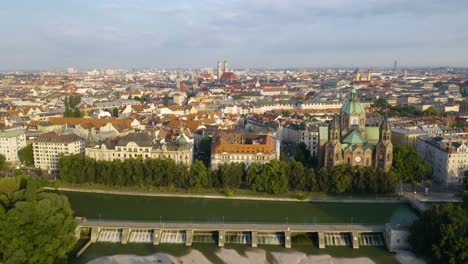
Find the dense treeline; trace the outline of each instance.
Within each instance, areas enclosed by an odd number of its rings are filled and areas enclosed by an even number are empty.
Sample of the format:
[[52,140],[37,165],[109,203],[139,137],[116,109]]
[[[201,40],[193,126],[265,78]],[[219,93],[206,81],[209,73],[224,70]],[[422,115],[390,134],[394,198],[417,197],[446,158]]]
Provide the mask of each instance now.
[[398,181],[398,175],[392,171],[385,173],[380,170],[376,171],[369,167],[353,167],[348,165],[338,166],[328,169],[323,167],[317,175],[313,169],[307,169],[299,162],[292,159],[288,162],[275,160],[262,165],[253,163],[246,168],[243,163],[233,163],[222,165],[216,170],[207,169],[202,161],[196,160],[189,169],[186,165],[178,165],[171,159],[132,159],[108,161],[97,161],[80,154],[75,154],[67,156],[62,156],[59,160],[60,175],[62,180],[69,183],[95,183],[113,186],[142,186],[192,188],[217,188],[232,189],[245,188],[260,192],[265,192],[275,194],[294,191],[338,193],[348,192],[377,193],[393,192]]

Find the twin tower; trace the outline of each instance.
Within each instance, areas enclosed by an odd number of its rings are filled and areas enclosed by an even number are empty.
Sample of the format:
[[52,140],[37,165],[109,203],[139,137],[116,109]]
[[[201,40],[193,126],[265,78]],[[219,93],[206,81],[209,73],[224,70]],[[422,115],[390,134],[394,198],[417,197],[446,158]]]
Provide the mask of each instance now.
[[222,64],[218,59],[217,64],[217,77],[219,81],[223,73],[229,72],[227,60],[224,60],[224,61]]

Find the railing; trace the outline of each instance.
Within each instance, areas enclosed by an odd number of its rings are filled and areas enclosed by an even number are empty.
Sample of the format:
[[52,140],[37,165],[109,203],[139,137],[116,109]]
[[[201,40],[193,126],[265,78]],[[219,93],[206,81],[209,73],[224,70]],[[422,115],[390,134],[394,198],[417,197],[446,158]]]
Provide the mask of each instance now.
[[98,227],[121,228],[148,228],[189,229],[218,230],[223,229],[246,230],[293,230],[302,231],[307,230],[312,231],[316,230],[337,231],[341,231],[345,230],[352,231],[360,231],[383,232],[385,228],[383,224],[378,225],[372,224],[363,224],[355,223],[351,224],[347,223],[322,223],[318,224],[310,223],[296,223],[248,222],[211,222],[205,221],[201,222],[193,221],[189,222],[185,221],[165,221],[155,222],[114,220],[84,219],[80,219],[79,226],[84,227]]

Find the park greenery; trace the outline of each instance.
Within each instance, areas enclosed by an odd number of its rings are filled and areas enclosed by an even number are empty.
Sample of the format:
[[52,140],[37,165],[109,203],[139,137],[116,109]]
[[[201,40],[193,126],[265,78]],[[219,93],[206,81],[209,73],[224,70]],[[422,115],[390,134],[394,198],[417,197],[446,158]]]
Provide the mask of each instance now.
[[393,166],[394,170],[398,173],[401,178],[401,182],[409,182],[414,183],[419,182],[425,179],[431,175],[432,170],[431,165],[417,154],[415,149],[411,147],[407,146],[394,146],[393,162]]
[[76,224],[72,214],[72,210],[66,197],[57,193],[45,192],[40,188],[38,182],[23,176],[0,178],[0,263],[10,264],[23,263],[66,263],[66,255],[74,246],[76,242],[75,232]]
[[27,166],[33,166],[34,164],[33,145],[31,144],[28,145],[22,148],[18,151],[18,157],[21,162]]
[[177,164],[171,159],[132,159],[105,161],[98,161],[80,154],[59,157],[60,178],[66,183],[81,184],[88,183],[112,186],[165,187],[188,188],[220,188],[228,190],[246,189],[273,194],[280,194],[289,191],[339,193],[351,192],[362,193],[384,193],[393,192],[398,181],[398,174],[394,171],[385,172],[368,167],[353,167],[349,165],[338,166],[331,168],[322,168],[317,175],[313,169],[308,169],[300,162],[293,159],[286,162],[274,160],[268,163],[262,164],[254,163],[247,167],[242,163],[232,163],[221,165],[215,170],[207,169],[202,160],[195,160],[191,167]]
[[64,102],[65,109],[64,113],[64,117],[83,117],[83,112],[82,114],[79,108],[79,104],[81,103],[81,96],[77,95],[77,96],[70,95],[70,96],[65,97]]
[[431,209],[424,212],[412,225],[410,229],[410,241],[413,250],[417,255],[424,256],[430,259],[432,263],[445,263],[450,264],[465,263],[468,259],[468,209],[461,206],[457,206],[452,204],[446,204],[442,205],[434,205]]

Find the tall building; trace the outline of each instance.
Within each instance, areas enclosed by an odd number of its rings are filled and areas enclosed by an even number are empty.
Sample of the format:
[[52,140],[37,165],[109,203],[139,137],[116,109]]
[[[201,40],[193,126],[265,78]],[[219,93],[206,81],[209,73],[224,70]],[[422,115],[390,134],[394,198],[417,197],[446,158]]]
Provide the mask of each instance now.
[[223,64],[223,73],[229,72],[228,65],[227,61],[225,60]]
[[367,166],[382,169],[387,172],[391,167],[393,158],[392,154],[393,150],[393,146],[391,142],[391,127],[386,117],[379,127],[368,127],[365,125],[366,121],[366,114],[363,106],[359,101],[357,92],[354,88],[351,90],[350,99],[341,107],[340,116],[335,116],[329,124],[328,128],[324,127],[320,130],[319,134],[321,143],[320,162],[323,166],[330,167],[343,164],[350,164],[354,166]]
[[59,134],[53,131],[40,135],[33,143],[34,163],[36,167],[49,172],[54,172],[58,171],[58,156],[61,154],[66,155],[80,153],[84,153],[85,149],[85,140],[75,134]]
[[217,61],[217,78],[219,81],[223,73],[222,65],[220,61]]
[[432,178],[448,184],[462,184],[464,179],[464,173],[468,168],[468,141],[465,136],[461,135],[461,136],[452,137],[430,136],[422,136],[417,139],[416,148],[417,153],[432,165]]
[[17,128],[6,129],[0,130],[0,154],[3,154],[5,157],[7,162],[12,162],[14,163],[19,161],[17,153],[22,148],[26,146],[26,138],[24,130]]

